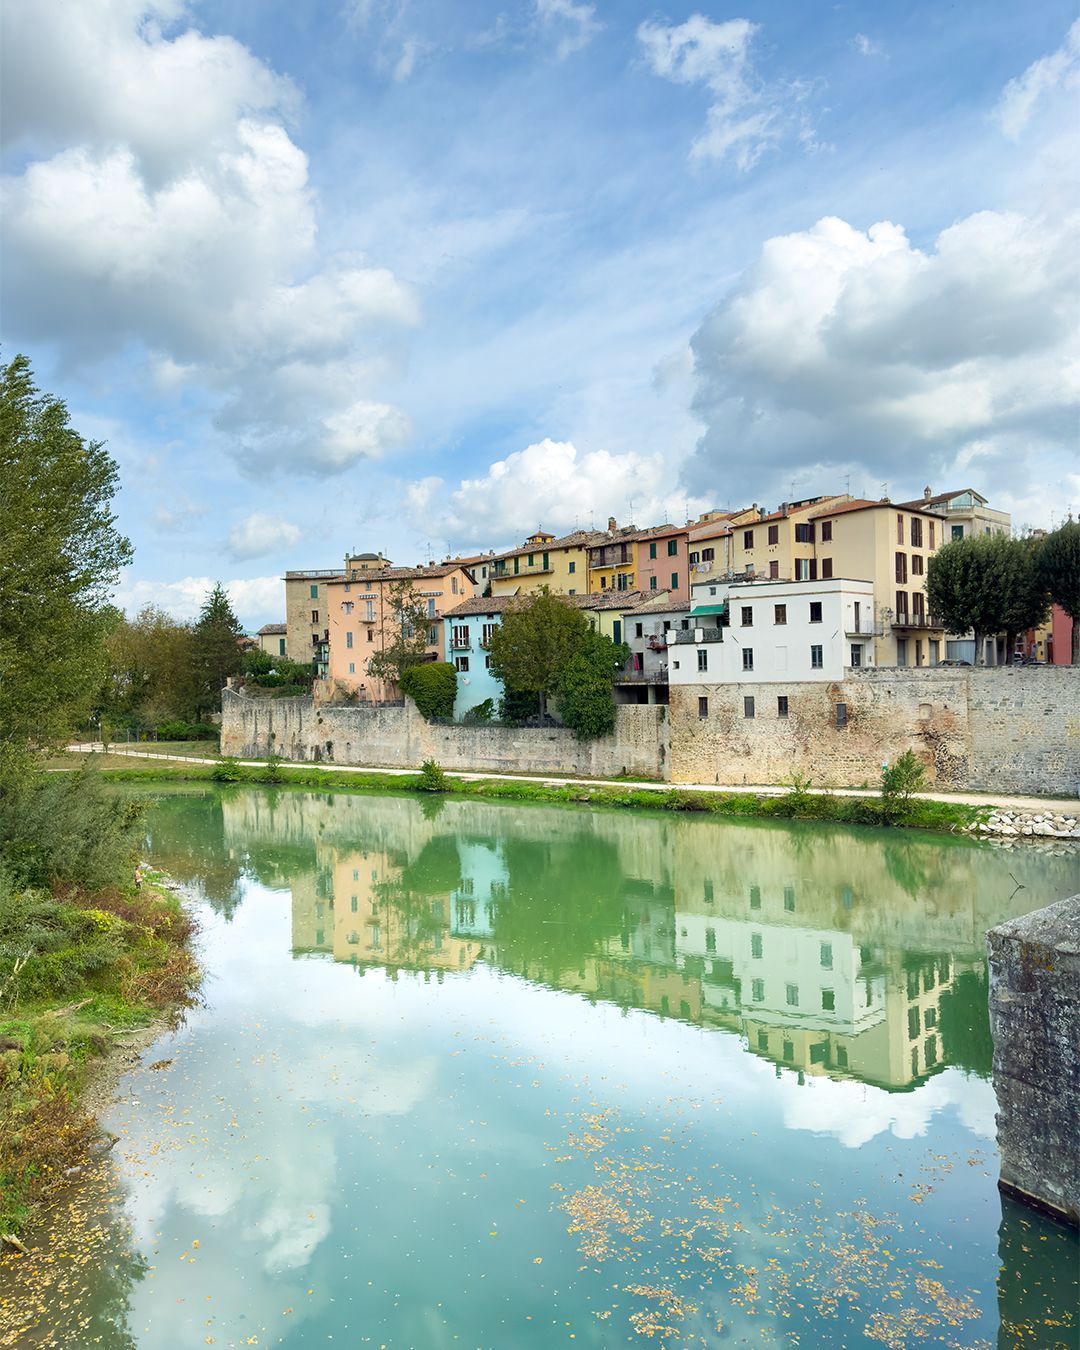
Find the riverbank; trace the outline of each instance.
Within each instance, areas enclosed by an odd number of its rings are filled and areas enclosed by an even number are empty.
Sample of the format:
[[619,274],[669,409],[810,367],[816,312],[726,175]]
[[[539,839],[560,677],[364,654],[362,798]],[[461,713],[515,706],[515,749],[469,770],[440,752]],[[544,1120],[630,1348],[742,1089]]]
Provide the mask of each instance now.
[[[300,787],[350,792],[439,792],[468,797],[701,813],[728,817],[809,820],[951,832],[972,831],[991,814],[993,803],[977,804],[926,794],[886,798],[873,790],[815,788],[802,782],[788,787],[737,788],[707,785],[677,786],[657,782],[543,778],[521,775],[443,774],[437,787],[421,773],[400,770],[290,764],[282,761],[242,761],[115,750],[110,750],[100,775],[105,781],[150,784],[156,781],[190,781]],[[96,753],[90,746],[72,746],[72,756]],[[141,760],[139,767],[116,767],[118,761]]]
[[108,1151],[113,1141],[99,1133],[95,1117],[110,1099],[117,1080],[137,1054],[193,1003],[200,974],[193,950],[194,922],[164,878],[156,875],[129,890],[113,887],[91,892],[71,888],[53,893],[43,889],[13,890],[0,895],[0,946],[8,955],[0,982],[0,1232],[6,1260],[17,1258],[24,1233],[43,1202]]

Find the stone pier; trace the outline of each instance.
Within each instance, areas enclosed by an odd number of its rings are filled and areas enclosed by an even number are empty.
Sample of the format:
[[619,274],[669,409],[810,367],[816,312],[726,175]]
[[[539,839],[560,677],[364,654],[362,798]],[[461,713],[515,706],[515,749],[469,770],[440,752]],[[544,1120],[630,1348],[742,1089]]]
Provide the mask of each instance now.
[[994,1044],[993,1078],[998,1104],[997,1118],[1002,1190],[1073,1224],[1080,1224],[1080,899],[1080,894],[992,929],[987,935],[990,975],[990,1018]]

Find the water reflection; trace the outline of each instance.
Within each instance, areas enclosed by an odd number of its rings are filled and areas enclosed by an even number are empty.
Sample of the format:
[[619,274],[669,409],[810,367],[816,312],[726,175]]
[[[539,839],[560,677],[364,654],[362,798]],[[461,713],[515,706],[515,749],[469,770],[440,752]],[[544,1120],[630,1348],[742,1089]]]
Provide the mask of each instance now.
[[[951,1063],[984,1077],[991,1069],[983,937],[989,926],[1069,892],[1076,887],[1077,858],[1011,853],[1006,870],[1000,853],[962,840],[806,827],[544,809],[516,810],[478,802],[441,802],[436,813],[403,799],[236,792],[220,800],[225,858],[238,859],[265,885],[292,887],[292,948],[297,956],[323,952],[362,971],[373,967],[437,978],[470,969],[479,961],[534,982],[740,1035],[749,1052],[801,1077],[853,1078],[891,1090],[909,1090]],[[157,851],[170,846],[165,829],[154,838]]]

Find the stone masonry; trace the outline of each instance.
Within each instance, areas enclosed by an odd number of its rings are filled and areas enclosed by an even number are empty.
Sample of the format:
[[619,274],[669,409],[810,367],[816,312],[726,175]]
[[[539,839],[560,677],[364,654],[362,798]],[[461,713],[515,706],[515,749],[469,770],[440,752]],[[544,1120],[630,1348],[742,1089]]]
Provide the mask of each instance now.
[[990,975],[990,1017],[994,1043],[993,1078],[998,1101],[998,1140],[1001,1157],[1001,1188],[1023,1200],[1035,1204],[1075,1224],[1080,1223],[1080,899],[1079,895],[993,928],[987,935]]

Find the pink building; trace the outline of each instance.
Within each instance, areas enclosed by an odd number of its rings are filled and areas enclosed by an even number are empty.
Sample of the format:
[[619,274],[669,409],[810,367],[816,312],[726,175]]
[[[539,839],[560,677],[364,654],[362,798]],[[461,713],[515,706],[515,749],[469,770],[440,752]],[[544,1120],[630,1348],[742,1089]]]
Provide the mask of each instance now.
[[640,531],[633,536],[635,553],[635,586],[640,591],[669,591],[676,597],[689,597],[689,551],[688,547],[689,529],[662,524],[654,528]]
[[1074,622],[1062,608],[1055,604],[1052,608],[1046,655],[1047,662],[1056,665],[1069,665],[1072,661],[1072,650]]

